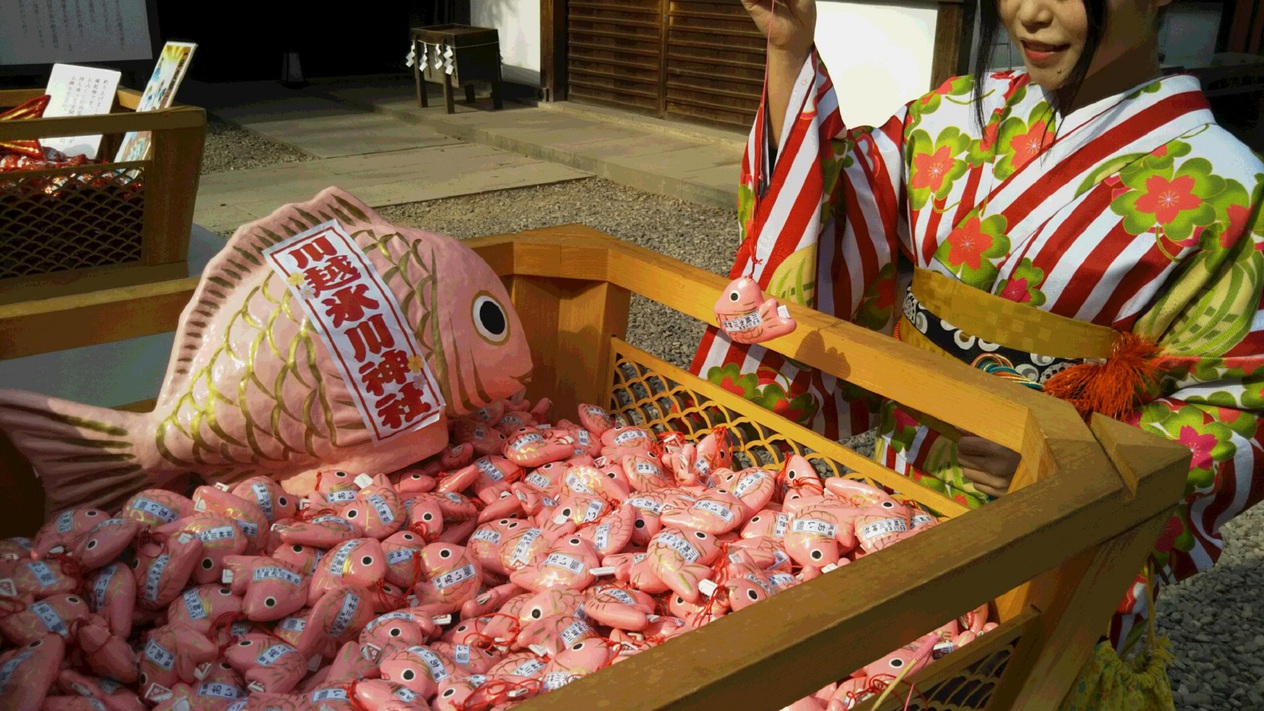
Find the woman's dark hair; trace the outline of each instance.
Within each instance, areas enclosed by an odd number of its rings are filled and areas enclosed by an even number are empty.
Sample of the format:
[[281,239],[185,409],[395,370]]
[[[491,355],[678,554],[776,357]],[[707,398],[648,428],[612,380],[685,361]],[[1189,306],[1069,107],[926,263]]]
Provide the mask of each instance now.
[[[1085,6],[1087,25],[1086,40],[1083,52],[1062,86],[1054,95],[1052,108],[1060,114],[1064,114],[1067,108],[1072,105],[1090,67],[1105,30],[1107,19],[1107,0],[1081,0]],[[981,131],[986,127],[986,121],[982,100],[986,79],[989,74],[992,57],[990,50],[998,33],[1007,31],[1002,28],[996,0],[979,0],[979,18],[980,30],[978,51],[973,70],[975,82],[973,96],[976,116]]]

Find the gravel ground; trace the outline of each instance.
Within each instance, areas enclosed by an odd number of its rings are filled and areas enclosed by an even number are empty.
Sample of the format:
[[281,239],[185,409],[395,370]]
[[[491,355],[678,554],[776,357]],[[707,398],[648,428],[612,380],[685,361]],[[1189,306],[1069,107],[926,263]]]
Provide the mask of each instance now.
[[[598,178],[580,181],[385,208],[380,211],[387,219],[464,238],[578,222],[719,274],[726,274],[737,248],[736,212],[709,208],[632,190]],[[1219,711],[1223,709],[1264,709],[1264,507],[1256,507],[1223,528],[1228,547],[1216,568],[1162,591],[1157,604],[1160,635],[1169,636],[1175,659],[1169,671],[1177,707],[1180,711]],[[678,366],[687,367],[704,326],[639,297],[633,299],[628,341]],[[298,152],[216,120],[209,127],[203,173],[242,169],[310,158]],[[850,445],[863,452],[871,440],[860,437]]]
[[284,163],[311,160],[312,156],[237,126],[208,113],[208,123],[203,155],[202,174],[207,174],[271,166]]

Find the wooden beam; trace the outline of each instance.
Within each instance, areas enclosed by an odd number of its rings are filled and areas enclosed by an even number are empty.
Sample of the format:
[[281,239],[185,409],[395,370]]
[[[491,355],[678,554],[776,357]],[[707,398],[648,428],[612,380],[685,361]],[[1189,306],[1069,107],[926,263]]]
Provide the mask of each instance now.
[[932,59],[931,84],[929,89],[933,90],[952,77],[969,73],[969,67],[975,18],[975,6],[971,3],[949,2],[939,2]]
[[34,301],[28,301],[0,306],[0,359],[15,358],[174,331],[198,283],[198,277],[119,288]]
[[540,32],[541,36],[541,82],[547,101],[566,101],[568,84],[567,60],[568,0],[540,0],[541,12]]

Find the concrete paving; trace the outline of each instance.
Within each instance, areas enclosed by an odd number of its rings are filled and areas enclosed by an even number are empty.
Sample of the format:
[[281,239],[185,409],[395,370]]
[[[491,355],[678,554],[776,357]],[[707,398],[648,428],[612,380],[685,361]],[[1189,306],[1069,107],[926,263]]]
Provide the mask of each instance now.
[[454,114],[447,114],[436,85],[429,85],[430,105],[425,109],[418,106],[413,85],[397,81],[365,86],[342,84],[325,88],[324,95],[347,105],[399,118],[465,141],[480,143],[575,168],[634,188],[711,206],[735,208],[745,136],[737,133],[636,116],[627,112],[564,102],[531,106],[506,102],[501,112],[492,110],[490,98],[481,93],[473,106],[457,101]]
[[587,178],[592,174],[550,161],[463,140],[424,125],[364,109],[325,97],[318,85],[294,92],[271,82],[245,84],[223,85],[194,84],[182,101],[205,107],[221,118],[312,156],[317,159],[257,169],[208,174],[201,178],[194,218],[195,224],[213,233],[228,234],[244,223],[266,216],[285,203],[305,200],[334,184],[379,207]]
[[190,82],[182,101],[201,106],[223,119],[313,156],[316,160],[258,169],[213,174],[202,177],[194,222],[212,232],[223,233],[265,215],[286,202],[307,199],[324,187],[336,184],[378,207],[598,176],[637,189],[710,206],[734,209],[745,137],[738,133],[643,117],[620,110],[562,102],[530,105],[508,101],[496,112],[485,89],[471,106],[458,99],[453,115],[446,112],[439,85],[427,85],[430,107],[418,107],[413,84],[402,77],[329,80],[293,91],[273,82],[216,85]]

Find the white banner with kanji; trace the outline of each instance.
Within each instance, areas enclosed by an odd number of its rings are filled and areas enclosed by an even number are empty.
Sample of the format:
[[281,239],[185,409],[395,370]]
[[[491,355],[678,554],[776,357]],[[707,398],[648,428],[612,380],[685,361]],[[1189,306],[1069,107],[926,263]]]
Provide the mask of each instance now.
[[293,296],[299,301],[346,382],[366,426],[376,443],[426,426],[438,420],[446,405],[419,343],[400,306],[364,252],[336,219],[319,225],[266,249],[263,254],[273,269],[288,285]]

